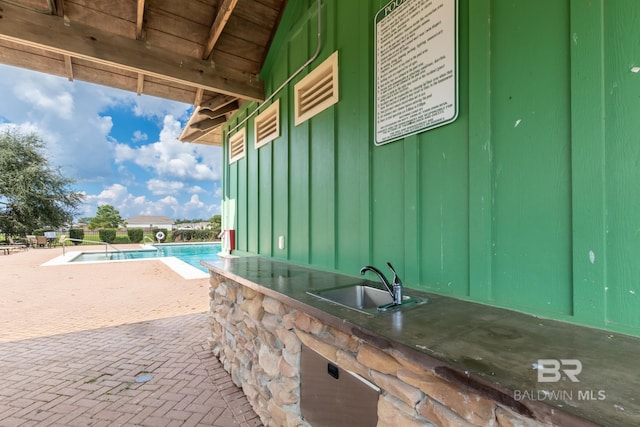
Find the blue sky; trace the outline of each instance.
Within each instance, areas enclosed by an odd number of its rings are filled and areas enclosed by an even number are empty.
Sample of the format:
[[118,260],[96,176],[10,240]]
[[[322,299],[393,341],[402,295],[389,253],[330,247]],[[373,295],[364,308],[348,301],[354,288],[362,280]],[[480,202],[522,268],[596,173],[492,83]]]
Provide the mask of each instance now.
[[139,215],[164,215],[173,218],[208,218],[220,212],[221,180],[221,148],[181,142],[177,139],[192,110],[192,105],[146,96],[82,82],[8,66],[0,65],[0,129],[9,126],[17,127],[21,132],[37,132],[45,142],[50,163],[56,167],[60,167],[64,175],[76,180],[75,189],[86,194],[86,202],[77,217],[94,216],[98,205],[107,204],[115,206],[124,219]]

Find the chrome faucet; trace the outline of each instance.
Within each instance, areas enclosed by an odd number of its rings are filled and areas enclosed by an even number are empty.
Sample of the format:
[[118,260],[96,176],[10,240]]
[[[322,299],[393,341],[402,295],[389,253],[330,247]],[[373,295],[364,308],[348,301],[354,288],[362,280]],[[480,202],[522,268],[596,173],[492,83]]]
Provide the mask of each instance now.
[[393,282],[391,285],[388,280],[382,272],[376,268],[372,266],[366,266],[360,269],[360,274],[363,275],[368,271],[372,271],[376,274],[391,296],[393,301],[393,305],[398,305],[402,304],[403,299],[402,294],[402,283],[392,265],[388,261],[386,265],[390,268],[394,275]]

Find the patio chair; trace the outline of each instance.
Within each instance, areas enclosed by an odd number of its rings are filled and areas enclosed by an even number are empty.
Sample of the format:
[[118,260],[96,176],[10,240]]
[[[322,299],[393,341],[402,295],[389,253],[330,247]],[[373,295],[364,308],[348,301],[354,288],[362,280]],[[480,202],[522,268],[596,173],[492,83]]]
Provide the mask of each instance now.
[[18,250],[22,249],[18,247],[19,246],[9,245],[0,245],[0,250],[4,255],[8,255],[17,250]]
[[9,245],[6,246],[6,250],[9,252],[17,250],[24,250],[28,249],[28,245],[24,242],[14,241],[12,237],[8,236],[7,239],[8,239]]
[[36,236],[36,243],[38,247],[44,247],[49,245],[48,239],[44,236]]
[[64,243],[67,238],[68,237],[64,234],[59,235],[55,241],[54,246],[64,246],[65,243]]
[[28,235],[26,236],[27,242],[27,244],[31,247],[35,248],[37,244],[37,240],[35,235]]

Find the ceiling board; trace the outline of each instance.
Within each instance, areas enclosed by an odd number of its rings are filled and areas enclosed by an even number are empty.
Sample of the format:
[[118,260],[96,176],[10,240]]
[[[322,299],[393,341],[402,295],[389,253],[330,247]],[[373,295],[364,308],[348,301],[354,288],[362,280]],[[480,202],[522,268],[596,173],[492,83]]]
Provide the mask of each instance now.
[[[46,73],[189,103],[203,103],[218,99],[241,102],[264,99],[264,86],[258,77],[268,48],[287,0],[194,0],[186,1],[164,0],[0,0],[0,62]],[[217,128],[198,130],[200,140],[213,144],[221,138],[212,138]],[[210,60],[201,60],[209,41],[214,41]],[[141,22],[138,17],[138,6],[144,6]],[[198,116],[199,128],[208,123]]]

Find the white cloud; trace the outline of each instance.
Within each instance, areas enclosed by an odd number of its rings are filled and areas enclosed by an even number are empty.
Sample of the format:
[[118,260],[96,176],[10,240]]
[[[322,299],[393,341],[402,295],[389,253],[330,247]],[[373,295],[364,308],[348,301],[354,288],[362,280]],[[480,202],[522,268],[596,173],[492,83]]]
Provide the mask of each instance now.
[[204,219],[208,219],[215,214],[220,214],[220,206],[215,204],[211,204],[200,200],[200,198],[197,194],[193,194],[188,202],[182,206],[182,215],[175,217],[186,218],[195,218],[200,217]]
[[148,135],[142,131],[136,130],[133,135],[132,141],[135,142],[144,141],[148,140]]
[[197,185],[196,185],[189,188],[188,191],[191,194],[204,193],[207,191],[201,187]]
[[116,143],[114,146],[114,160],[119,163],[127,161],[135,160],[136,156],[137,150],[125,144]]
[[[47,113],[51,113],[64,120],[70,120],[73,118],[74,106],[73,98],[69,92],[62,91],[54,85],[42,85],[42,81],[38,88],[27,81],[20,81],[14,87],[14,95],[19,99],[32,106],[37,110],[43,111]],[[47,80],[51,80],[49,75]],[[52,89],[47,92],[46,89]]]
[[[160,125],[164,125],[167,140],[175,139],[180,131],[181,123],[172,117],[184,119],[192,108],[190,105],[147,96],[138,96],[134,93],[77,81],[71,82],[61,77],[26,71],[13,67],[0,65],[0,93],[9,94],[0,101],[0,118],[21,128],[28,126],[39,133],[47,144],[52,163],[63,167],[71,177],[81,180],[90,180],[107,177],[112,173],[110,163],[123,149],[118,145],[114,154],[114,143],[109,135],[113,127],[112,118],[103,114],[109,108],[125,108],[140,117],[157,119]],[[139,131],[133,134],[133,140],[137,142],[147,140],[149,136]],[[161,121],[169,113],[173,119]]]
[[215,147],[179,142],[178,137],[181,130],[181,124],[172,116],[168,115],[164,119],[159,141],[149,144],[134,148],[124,144],[115,144],[114,151],[115,161],[119,163],[130,161],[148,170],[152,171],[161,177],[200,181],[220,181],[221,159],[219,147]]
[[201,209],[205,207],[205,204],[201,201],[200,200],[198,195],[197,194],[193,194],[190,199],[186,204],[187,207]]
[[117,207],[122,204],[126,202],[126,200],[130,198],[127,187],[120,184],[112,184],[106,188],[101,192],[97,195],[87,195],[87,202],[94,203],[99,206],[100,205],[108,204],[113,205]]
[[132,206],[135,207],[141,208],[144,207],[147,202],[146,196],[138,196],[132,198]]
[[175,102],[169,102],[163,99],[149,96],[143,96],[139,97],[133,97],[132,110],[137,117],[156,118],[163,119],[166,115],[170,115],[179,119],[186,119],[191,113],[193,107],[188,105]]
[[168,206],[173,206],[177,205],[178,201],[175,197],[171,196],[166,196],[158,201],[158,203]]
[[157,179],[150,179],[147,183],[147,188],[152,194],[157,195],[173,195],[177,194],[184,189],[185,186],[184,183],[177,181],[165,181]]
[[[22,129],[29,128],[36,131],[46,143],[51,163],[62,167],[67,175],[78,180],[109,176],[111,169],[108,161],[112,156],[112,148],[108,136],[113,124],[110,118],[101,117],[99,113],[114,100],[108,94],[110,90],[114,95],[116,91],[80,82],[72,82],[60,77],[31,72],[8,66],[0,66],[0,92],[12,96],[4,96],[0,105],[0,116]],[[119,96],[124,92],[118,91]]]
[[[178,139],[182,123],[193,106],[76,81],[71,82],[63,78],[0,65],[0,128],[14,126],[24,133],[34,132],[43,137],[51,165],[62,167],[65,175],[77,180],[77,187],[86,194],[86,204],[82,216],[94,216],[99,204],[109,204],[115,206],[124,218],[144,214],[168,215],[177,218],[203,217],[219,212],[220,195],[211,194],[219,189],[222,156],[220,148],[215,147],[181,143]],[[133,131],[129,142],[135,142],[135,147],[116,141],[111,133],[116,125],[113,118],[104,113],[113,110],[131,112],[130,118],[142,117],[156,121],[161,130],[157,141],[148,142],[151,137],[142,130]],[[141,174],[140,167],[146,171]]]
[[98,116],[89,119],[89,123],[92,128],[98,129],[99,133],[103,135],[108,135],[113,127],[113,122],[112,117],[108,116]]
[[29,122],[25,122],[18,125],[11,123],[0,123],[0,130],[11,129],[16,131],[22,134],[28,134],[33,133],[40,134],[40,130],[36,124]]
[[175,195],[166,195],[158,200],[153,200],[144,195],[134,195],[129,188],[121,184],[113,184],[106,187],[97,195],[86,195],[86,203],[80,216],[91,217],[95,215],[98,206],[106,204],[113,205],[124,219],[140,215],[165,215],[174,218],[193,218],[204,217],[208,218],[221,211],[219,204],[203,201],[198,194],[192,194],[187,202],[181,202]]

